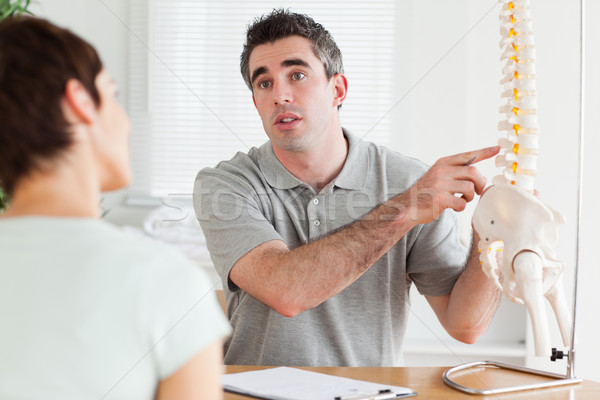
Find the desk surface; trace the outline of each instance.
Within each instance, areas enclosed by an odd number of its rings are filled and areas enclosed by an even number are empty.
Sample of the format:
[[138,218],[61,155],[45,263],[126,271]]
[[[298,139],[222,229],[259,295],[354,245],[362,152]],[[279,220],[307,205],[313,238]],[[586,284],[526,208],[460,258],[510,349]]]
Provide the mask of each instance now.
[[[600,400],[600,383],[590,381],[559,387],[539,389],[489,396],[471,395],[461,392],[449,387],[443,383],[442,376],[447,367],[399,367],[395,368],[343,367],[302,367],[302,369],[334,375],[386,384],[409,387],[419,393],[417,398],[452,400],[456,399],[509,400]],[[475,368],[468,375],[454,376],[455,380],[463,385],[478,388],[491,387],[495,388],[542,381],[551,379],[539,376],[519,373],[501,369],[489,368]],[[225,373],[232,373],[263,369],[270,367],[247,366],[230,366],[225,366]],[[224,400],[248,400],[248,397],[225,392]]]

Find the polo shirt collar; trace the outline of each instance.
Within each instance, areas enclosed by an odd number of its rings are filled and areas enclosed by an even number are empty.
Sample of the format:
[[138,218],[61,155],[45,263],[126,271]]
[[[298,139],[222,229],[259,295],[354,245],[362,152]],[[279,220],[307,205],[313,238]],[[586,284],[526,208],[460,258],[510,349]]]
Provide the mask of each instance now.
[[338,187],[351,190],[361,190],[366,186],[370,165],[368,148],[360,138],[349,131],[343,128],[343,132],[348,141],[348,154],[344,166],[339,174],[334,180],[334,184]]
[[[348,154],[344,165],[340,173],[333,181],[334,185],[341,188],[352,190],[360,190],[365,187],[369,171],[368,170],[370,165],[368,151],[362,140],[346,129],[342,129],[344,136],[348,139],[349,149]],[[271,141],[268,141],[259,148],[258,155],[258,161],[259,167],[270,186],[279,189],[291,189],[300,186],[309,186],[297,178],[288,171],[279,160],[274,153]]]
[[258,161],[259,167],[263,175],[270,186],[277,189],[291,189],[303,185],[308,186],[289,172],[279,160],[274,153],[271,141],[269,140],[260,147],[258,151]]

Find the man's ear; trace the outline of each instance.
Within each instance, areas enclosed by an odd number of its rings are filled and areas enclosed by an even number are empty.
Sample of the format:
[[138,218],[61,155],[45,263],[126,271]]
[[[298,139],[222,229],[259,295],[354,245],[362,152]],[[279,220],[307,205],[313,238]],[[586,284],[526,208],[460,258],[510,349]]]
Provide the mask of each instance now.
[[334,99],[334,106],[337,107],[343,103],[347,95],[348,85],[346,77],[342,73],[334,75],[332,78],[333,79]]
[[256,109],[256,101],[254,95],[252,95],[253,105],[254,103],[254,105]]
[[80,81],[75,79],[70,79],[65,86],[64,100],[68,110],[67,116],[67,120],[71,123],[83,122],[88,124],[94,121],[97,112],[96,105],[91,96]]

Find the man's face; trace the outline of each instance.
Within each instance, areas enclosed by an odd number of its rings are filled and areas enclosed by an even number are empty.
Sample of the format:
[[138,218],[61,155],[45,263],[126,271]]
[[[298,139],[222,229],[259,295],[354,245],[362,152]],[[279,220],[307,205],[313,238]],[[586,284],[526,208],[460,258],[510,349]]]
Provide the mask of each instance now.
[[339,95],[339,86],[341,79],[338,75],[330,80],[327,79],[323,64],[314,54],[311,43],[308,39],[298,36],[292,36],[258,46],[252,51],[249,61],[249,68],[253,91],[253,100],[262,121],[265,131],[275,147],[287,152],[304,152],[322,144],[335,125],[338,117],[337,106],[344,100]]

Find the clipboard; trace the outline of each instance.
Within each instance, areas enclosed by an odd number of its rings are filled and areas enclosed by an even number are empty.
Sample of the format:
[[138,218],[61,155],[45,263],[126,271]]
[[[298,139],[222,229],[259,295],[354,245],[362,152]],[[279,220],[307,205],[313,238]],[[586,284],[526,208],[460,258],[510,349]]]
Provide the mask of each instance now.
[[223,375],[221,381],[225,390],[234,393],[266,400],[345,400],[400,399],[414,396],[418,394],[409,388],[358,380],[287,367],[278,367],[262,370],[252,371]]

